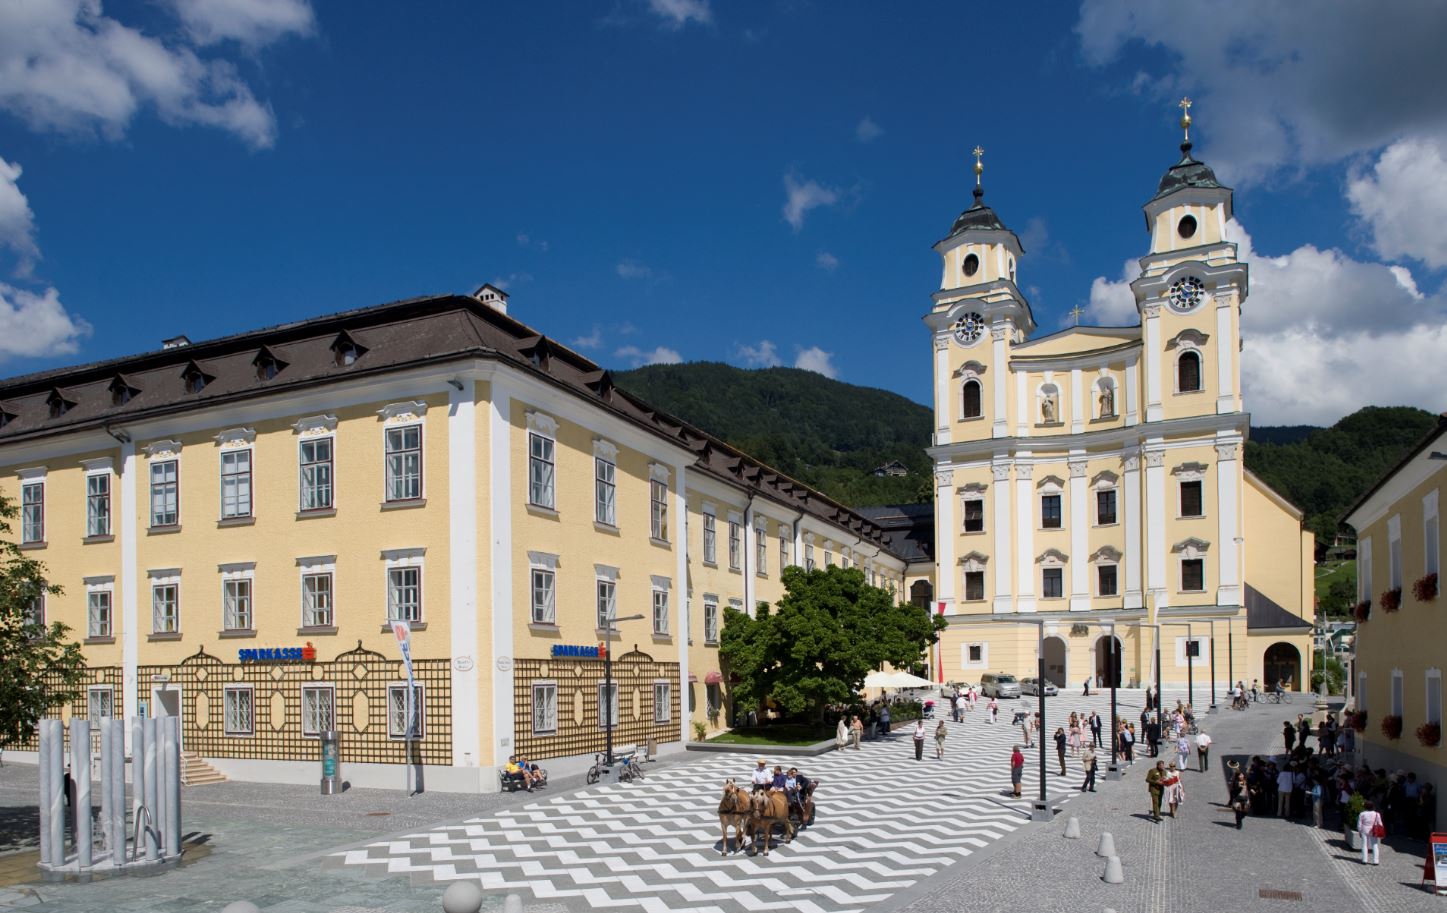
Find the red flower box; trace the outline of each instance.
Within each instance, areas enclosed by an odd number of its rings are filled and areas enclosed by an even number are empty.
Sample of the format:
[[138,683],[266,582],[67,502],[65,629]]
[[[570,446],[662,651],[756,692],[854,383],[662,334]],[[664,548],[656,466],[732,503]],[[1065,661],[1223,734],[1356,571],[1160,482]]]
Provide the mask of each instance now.
[[1429,602],[1434,600],[1438,594],[1438,573],[1430,573],[1417,580],[1413,586],[1413,595],[1420,602]]
[[1356,711],[1350,715],[1350,724],[1355,731],[1362,732],[1365,730],[1367,723],[1367,711]]
[[1390,715],[1383,717],[1380,728],[1382,733],[1390,740],[1396,740],[1400,738],[1403,727],[1403,721],[1401,716]]
[[1436,747],[1441,742],[1441,727],[1440,723],[1434,722],[1428,722],[1418,727],[1416,734],[1419,741],[1424,747]]
[[1355,620],[1359,623],[1365,622],[1370,618],[1371,600],[1367,599],[1356,604],[1352,609],[1352,614]]
[[1401,602],[1401,588],[1399,587],[1382,592],[1379,597],[1379,603],[1384,612],[1395,612],[1400,608]]

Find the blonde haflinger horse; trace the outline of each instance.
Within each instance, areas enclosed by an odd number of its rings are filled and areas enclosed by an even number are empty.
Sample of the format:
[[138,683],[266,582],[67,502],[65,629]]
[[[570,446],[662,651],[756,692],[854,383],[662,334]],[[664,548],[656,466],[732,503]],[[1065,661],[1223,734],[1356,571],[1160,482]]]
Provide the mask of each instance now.
[[733,779],[729,779],[725,782],[723,795],[718,806],[722,837],[721,846],[721,854],[727,856],[729,851],[729,829],[733,827],[735,834],[735,850],[740,851],[744,849],[745,826],[750,816],[750,803],[746,791],[738,787]]
[[768,856],[775,825],[783,825],[787,840],[793,841],[795,830],[790,820],[790,810],[786,795],[781,791],[769,790],[756,792],[750,798],[750,828],[752,832],[751,849],[756,855],[762,834],[763,845],[763,855]]

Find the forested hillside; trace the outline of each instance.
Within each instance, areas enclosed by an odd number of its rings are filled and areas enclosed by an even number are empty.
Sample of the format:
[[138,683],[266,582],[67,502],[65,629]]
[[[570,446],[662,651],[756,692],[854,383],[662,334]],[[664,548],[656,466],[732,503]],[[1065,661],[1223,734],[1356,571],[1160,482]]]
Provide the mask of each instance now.
[[[656,365],[614,374],[615,383],[654,406],[702,428],[776,468],[846,504],[856,506],[923,502],[932,495],[930,462],[924,451],[931,438],[931,409],[891,392],[843,383],[810,371],[788,368],[746,370],[719,363],[702,362],[677,365]],[[874,477],[871,470],[896,459],[910,469],[903,477]]]

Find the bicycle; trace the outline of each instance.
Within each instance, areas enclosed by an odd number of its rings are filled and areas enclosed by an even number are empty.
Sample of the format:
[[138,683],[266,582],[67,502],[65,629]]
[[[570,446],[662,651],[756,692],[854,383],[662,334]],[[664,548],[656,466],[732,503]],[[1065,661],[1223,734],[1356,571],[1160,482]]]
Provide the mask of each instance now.
[[1268,693],[1267,698],[1268,702],[1278,704],[1292,704],[1292,699],[1289,691],[1277,690],[1272,692]]
[[635,780],[643,781],[646,777],[635,753],[631,753],[620,760],[621,768],[619,775],[619,782],[629,782]]
[[595,759],[593,764],[588,770],[586,774],[586,784],[591,785],[596,784],[599,780],[602,774],[609,769],[603,765],[602,754],[595,754]]

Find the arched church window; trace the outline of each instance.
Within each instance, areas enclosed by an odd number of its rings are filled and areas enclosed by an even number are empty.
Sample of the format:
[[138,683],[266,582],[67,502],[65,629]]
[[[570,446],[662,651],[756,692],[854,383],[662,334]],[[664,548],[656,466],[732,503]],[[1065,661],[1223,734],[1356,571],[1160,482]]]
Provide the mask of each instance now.
[[1193,350],[1182,352],[1177,361],[1177,387],[1179,393],[1196,392],[1201,390],[1201,361],[1199,353]]
[[976,254],[970,253],[964,259],[962,268],[965,276],[970,277],[974,276],[978,271],[979,267],[979,259]]
[[979,381],[971,379],[965,381],[962,387],[962,399],[961,416],[965,419],[980,418],[982,414],[982,390]]

